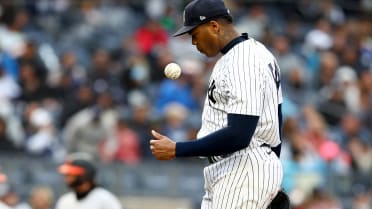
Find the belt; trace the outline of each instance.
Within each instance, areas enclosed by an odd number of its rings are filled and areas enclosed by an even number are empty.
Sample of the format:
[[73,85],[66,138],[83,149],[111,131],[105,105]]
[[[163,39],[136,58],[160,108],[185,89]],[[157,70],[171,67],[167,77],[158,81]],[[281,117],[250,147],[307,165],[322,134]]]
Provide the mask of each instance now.
[[210,156],[207,158],[209,163],[212,164],[219,161],[218,157],[219,158],[223,159],[228,157],[232,155],[232,153],[229,153],[231,154],[227,154],[218,156]]
[[[211,156],[207,157],[209,163],[212,164],[219,161],[220,160],[228,157],[232,155],[234,153],[230,153],[228,154],[217,156]],[[272,147],[268,144],[264,143],[265,144],[260,145],[260,147],[266,147],[270,148]],[[220,158],[222,159],[217,159]]]

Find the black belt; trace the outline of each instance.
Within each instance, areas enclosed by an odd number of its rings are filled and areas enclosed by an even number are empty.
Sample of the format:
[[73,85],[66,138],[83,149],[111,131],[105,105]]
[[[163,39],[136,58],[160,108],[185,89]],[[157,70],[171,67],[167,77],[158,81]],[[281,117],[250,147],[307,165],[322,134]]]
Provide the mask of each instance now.
[[210,156],[207,158],[209,163],[212,164],[218,161],[216,158],[217,157],[226,158],[232,155],[232,154],[233,153],[219,156]]
[[[227,154],[218,156],[211,156],[207,157],[209,163],[212,164],[218,161],[216,158],[216,157],[225,158],[226,158],[232,155],[234,153],[229,153],[231,154]],[[260,147],[266,147],[270,148],[272,147],[268,144],[264,143],[265,144],[260,145]]]

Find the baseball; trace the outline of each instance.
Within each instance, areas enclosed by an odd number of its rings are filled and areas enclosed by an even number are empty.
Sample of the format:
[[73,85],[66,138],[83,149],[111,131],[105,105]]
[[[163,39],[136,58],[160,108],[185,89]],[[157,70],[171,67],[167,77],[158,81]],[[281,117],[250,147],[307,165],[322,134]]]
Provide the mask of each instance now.
[[180,77],[181,73],[181,69],[179,65],[175,63],[171,63],[167,64],[164,70],[164,73],[167,78],[172,79],[178,79]]

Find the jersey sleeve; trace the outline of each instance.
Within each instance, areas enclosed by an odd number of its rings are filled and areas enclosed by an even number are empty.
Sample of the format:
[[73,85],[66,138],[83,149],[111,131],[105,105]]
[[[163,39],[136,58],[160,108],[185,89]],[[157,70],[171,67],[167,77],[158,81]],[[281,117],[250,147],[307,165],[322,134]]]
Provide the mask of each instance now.
[[229,96],[228,109],[228,113],[238,114],[259,116],[261,115],[263,99],[263,77],[260,72],[261,65],[260,61],[257,57],[256,52],[251,51],[249,47],[239,47],[231,53],[231,57],[226,77],[226,92]]

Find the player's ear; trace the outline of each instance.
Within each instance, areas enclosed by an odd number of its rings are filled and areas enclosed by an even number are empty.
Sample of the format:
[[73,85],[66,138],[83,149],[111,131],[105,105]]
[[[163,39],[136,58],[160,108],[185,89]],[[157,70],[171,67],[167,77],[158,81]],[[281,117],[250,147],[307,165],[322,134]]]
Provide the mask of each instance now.
[[208,25],[211,32],[215,34],[218,34],[220,30],[220,25],[216,20],[212,20],[210,21],[209,21]]

